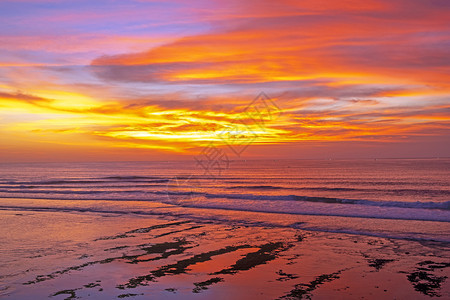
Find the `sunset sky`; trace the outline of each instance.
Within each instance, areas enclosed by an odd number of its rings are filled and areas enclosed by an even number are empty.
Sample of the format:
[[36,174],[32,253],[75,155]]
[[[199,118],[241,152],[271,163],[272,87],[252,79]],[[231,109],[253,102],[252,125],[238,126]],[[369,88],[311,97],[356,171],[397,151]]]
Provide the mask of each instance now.
[[185,1],[41,0],[0,1],[0,162],[63,161],[82,161],[186,159],[196,154],[212,141],[219,147],[228,148],[218,133],[230,130],[237,120],[249,121],[244,109],[263,91],[281,109],[280,114],[263,127],[249,126],[255,137],[240,158],[309,158],[442,157],[450,155],[450,1],[446,0],[304,0],[259,1],[231,0]]

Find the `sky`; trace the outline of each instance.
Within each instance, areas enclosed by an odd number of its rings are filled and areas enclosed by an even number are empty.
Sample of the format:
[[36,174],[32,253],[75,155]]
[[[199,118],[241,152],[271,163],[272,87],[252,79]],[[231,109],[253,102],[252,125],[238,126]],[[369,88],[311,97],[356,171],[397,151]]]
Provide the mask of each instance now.
[[450,157],[450,0],[282,0],[134,1],[96,0],[17,0],[0,2],[0,162],[89,161],[123,161],[188,159],[211,147],[225,151],[234,159],[301,159]]

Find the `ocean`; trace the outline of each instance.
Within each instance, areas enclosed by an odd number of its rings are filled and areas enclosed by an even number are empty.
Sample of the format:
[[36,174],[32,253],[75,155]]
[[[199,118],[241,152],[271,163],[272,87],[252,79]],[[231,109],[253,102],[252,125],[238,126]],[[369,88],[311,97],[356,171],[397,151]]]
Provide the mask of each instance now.
[[19,211],[91,212],[136,215],[159,215],[188,217],[197,220],[226,222],[239,224],[297,228],[314,231],[336,232],[392,238],[450,242],[450,159],[380,159],[372,160],[275,160],[231,161],[228,168],[205,168],[196,161],[162,162],[42,163],[0,164],[0,209]]

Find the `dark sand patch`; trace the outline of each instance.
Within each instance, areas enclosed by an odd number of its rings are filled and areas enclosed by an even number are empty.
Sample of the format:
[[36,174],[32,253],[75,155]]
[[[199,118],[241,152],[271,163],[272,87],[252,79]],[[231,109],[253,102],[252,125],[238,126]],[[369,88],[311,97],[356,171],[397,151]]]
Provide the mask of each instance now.
[[[187,244],[192,244],[184,239],[180,239],[172,242],[167,242],[154,244],[149,246],[147,245],[141,245],[141,250],[146,252],[143,254],[131,256],[124,256],[121,258],[129,260],[126,263],[136,264],[142,262],[154,261],[167,258],[174,255],[182,254],[185,250],[195,247],[191,246],[186,247]],[[153,254],[161,254],[160,256],[149,258],[141,258]]]
[[441,296],[439,292],[441,288],[441,284],[447,279],[447,276],[437,276],[432,273],[436,270],[450,267],[450,263],[436,263],[432,261],[424,261],[417,264],[418,266],[415,271],[407,275],[408,280],[412,283],[415,290],[428,296],[433,297],[439,297]]
[[78,298],[75,291],[80,289],[67,289],[69,290],[65,290],[59,291],[51,295],[50,297],[54,297],[60,295],[67,295],[69,296],[65,298],[65,300],[76,299]]
[[292,274],[286,273],[281,270],[275,273],[277,274],[281,277],[279,277],[275,280],[280,281],[286,281],[298,278],[299,276]]
[[394,259],[369,259],[368,262],[369,262],[369,266],[375,268],[377,272],[378,271],[384,267],[387,263],[395,261]]
[[122,294],[117,296],[117,298],[121,299],[131,297],[140,296],[145,294],[140,293],[142,294],[135,294],[129,293],[127,294]]
[[307,237],[308,236],[304,233],[297,233],[295,237],[298,242],[304,241]]
[[315,278],[314,280],[307,284],[297,284],[294,289],[289,292],[290,293],[279,298],[280,299],[311,299],[311,292],[315,290],[319,286],[327,282],[330,282],[336,279],[340,279],[339,274],[344,270],[341,270],[334,273],[328,274],[323,274]]
[[195,287],[192,292],[195,293],[199,293],[204,290],[207,290],[210,285],[224,281],[223,278],[218,277],[214,277],[212,278],[202,282],[194,283]]
[[[53,297],[61,295],[67,295],[69,296],[64,299],[67,300],[73,299],[77,299],[80,297],[77,297],[76,292],[77,290],[81,290],[83,288],[77,288],[73,289],[68,289],[56,292],[48,297]],[[93,288],[101,286],[100,283],[102,281],[98,280],[97,281],[89,283],[85,285],[82,286],[85,288]],[[99,291],[102,291],[104,289],[99,289]]]
[[[211,275],[226,274],[234,274],[241,271],[249,270],[259,265],[264,264],[276,258],[279,252],[284,251],[292,247],[293,245],[280,242],[274,243],[269,243],[259,246],[259,250],[255,252],[249,253],[244,257],[240,259],[233,265],[226,269],[213,273]],[[253,247],[258,247],[257,245]]]
[[100,283],[102,281],[98,280],[96,282],[88,283],[90,284],[83,285],[83,287],[88,288],[93,288],[99,286],[101,286]]

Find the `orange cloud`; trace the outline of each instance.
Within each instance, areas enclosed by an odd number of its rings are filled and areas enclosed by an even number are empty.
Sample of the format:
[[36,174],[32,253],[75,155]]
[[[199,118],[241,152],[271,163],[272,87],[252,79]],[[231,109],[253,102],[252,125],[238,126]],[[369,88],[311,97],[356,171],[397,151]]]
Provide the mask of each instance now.
[[[183,1],[176,2],[211,25],[207,30],[181,37],[167,33],[149,37],[121,34],[74,34],[64,41],[42,36],[0,37],[9,44],[9,55],[15,51],[42,51],[52,58],[57,51],[62,57],[43,65],[31,55],[24,60],[0,59],[0,77],[6,80],[0,88],[0,117],[4,125],[0,127],[0,132],[14,140],[22,136],[21,142],[9,142],[8,145],[49,144],[86,148],[93,147],[99,151],[113,147],[127,149],[144,149],[164,153],[193,153],[211,141],[225,147],[226,142],[219,136],[219,132],[230,131],[237,119],[243,120],[258,137],[252,142],[255,147],[296,145],[300,142],[373,142],[395,143],[413,138],[435,137],[445,139],[449,136],[450,61],[447,51],[450,38],[448,15],[449,5],[439,0],[428,3],[419,0],[377,1],[283,1],[212,1],[206,9]],[[262,129],[252,123],[243,110],[261,90],[266,91],[282,110],[281,116]],[[73,13],[50,21],[76,23],[77,14]],[[83,62],[95,56],[88,66],[74,66],[67,62]],[[125,16],[142,15],[132,9],[127,9]],[[192,22],[192,18],[182,18],[184,22]],[[118,10],[104,15],[115,16]],[[43,55],[42,61],[52,61]]]

